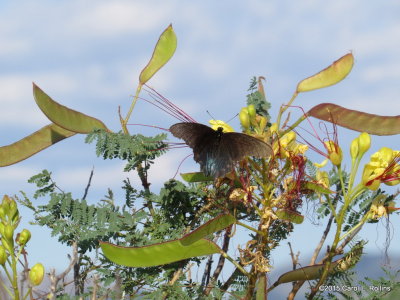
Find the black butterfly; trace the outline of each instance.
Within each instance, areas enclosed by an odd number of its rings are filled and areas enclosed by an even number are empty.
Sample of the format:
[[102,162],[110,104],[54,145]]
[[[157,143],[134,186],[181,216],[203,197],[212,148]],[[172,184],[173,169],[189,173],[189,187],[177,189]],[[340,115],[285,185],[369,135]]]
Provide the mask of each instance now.
[[272,154],[272,150],[271,146],[258,139],[246,134],[233,132],[223,133],[222,126],[215,130],[203,124],[186,122],[172,125],[169,130],[176,137],[184,140],[187,145],[193,149],[194,156],[194,160],[200,164],[202,170],[206,176],[211,176],[215,178],[220,177],[231,171],[234,167],[234,163],[242,160],[245,156],[266,157]]

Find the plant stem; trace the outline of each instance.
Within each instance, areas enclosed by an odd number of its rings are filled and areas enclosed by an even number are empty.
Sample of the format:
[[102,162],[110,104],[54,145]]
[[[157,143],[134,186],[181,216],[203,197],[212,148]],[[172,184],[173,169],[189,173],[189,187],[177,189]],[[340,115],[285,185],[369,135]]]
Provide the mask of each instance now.
[[[11,266],[13,274],[12,287],[14,291],[14,295],[13,300],[18,300],[20,299],[19,294],[18,283],[17,260],[13,251],[13,252],[11,255],[12,263],[11,261]],[[15,249],[11,249],[13,250]]]
[[137,87],[135,95],[128,112],[125,118],[125,119],[122,120],[122,128],[125,134],[126,133],[127,135],[128,131],[126,126],[129,120],[132,113],[133,109],[135,106],[139,96],[139,94],[142,88],[142,84],[140,82]]
[[297,96],[299,92],[295,91],[288,103],[289,104],[283,105],[280,108],[280,109],[277,120],[278,129],[279,128],[281,120],[282,115],[288,108],[293,102]]

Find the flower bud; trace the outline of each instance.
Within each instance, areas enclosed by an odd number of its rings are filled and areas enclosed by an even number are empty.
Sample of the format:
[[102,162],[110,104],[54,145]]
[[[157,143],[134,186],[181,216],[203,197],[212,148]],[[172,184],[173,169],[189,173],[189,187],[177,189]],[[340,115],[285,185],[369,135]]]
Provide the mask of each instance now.
[[7,256],[5,248],[1,245],[0,246],[0,265],[4,265],[7,259]]
[[[9,240],[7,240],[3,235],[1,238],[1,246],[2,244],[4,248],[10,253],[12,253],[13,252],[13,248],[10,243]],[[12,243],[14,242],[12,241],[11,241]]]
[[8,195],[4,195],[2,200],[2,204],[1,205],[3,209],[5,214],[7,215],[9,211],[9,204],[11,201],[11,200]]
[[2,204],[0,204],[0,221],[3,220],[5,220],[6,213],[5,212]]
[[14,226],[10,225],[11,224],[7,224],[6,226],[5,224],[4,233],[4,238],[8,240],[8,241],[13,240],[14,230]]
[[251,119],[254,119],[256,116],[256,110],[254,105],[252,104],[251,104],[247,106],[248,114]]
[[267,118],[263,116],[262,116],[260,120],[259,127],[260,128],[260,132],[263,132],[266,126],[267,122]]
[[45,273],[44,266],[40,263],[38,263],[34,265],[29,272],[29,278],[32,284],[32,285],[36,286],[40,284],[43,280],[44,276],[44,271]]
[[361,157],[369,150],[371,143],[371,139],[369,134],[365,132],[362,132],[358,138],[358,151],[359,151],[358,155]]
[[278,131],[278,127],[277,123],[273,123],[269,129],[271,133],[276,133]]
[[1,223],[0,221],[0,236],[4,236],[4,230],[5,226],[2,221]]
[[25,229],[23,229],[21,233],[18,234],[16,238],[16,242],[21,246],[24,246],[30,239],[31,238],[31,234],[29,230]]
[[350,151],[351,157],[354,161],[358,155],[359,151],[359,143],[358,138],[355,138],[352,142],[350,147]]
[[239,118],[242,126],[243,126],[244,129],[248,129],[250,126],[250,120],[247,108],[242,108],[239,114]]

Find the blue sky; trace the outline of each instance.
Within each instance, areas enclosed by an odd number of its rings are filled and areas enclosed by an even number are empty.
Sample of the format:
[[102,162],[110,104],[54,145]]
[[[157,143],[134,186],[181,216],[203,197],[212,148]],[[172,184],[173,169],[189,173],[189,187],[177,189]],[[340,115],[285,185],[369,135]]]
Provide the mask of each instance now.
[[[355,57],[355,65],[350,75],[336,86],[300,95],[295,103],[306,110],[322,102],[333,102],[348,108],[384,115],[398,115],[400,110],[399,92],[400,68],[400,3],[396,1],[264,1],[258,0],[242,1],[71,1],[0,1],[0,103],[2,108],[0,134],[1,145],[8,145],[49,123],[32,98],[32,80],[54,99],[67,106],[101,119],[109,128],[116,131],[120,129],[117,112],[118,104],[126,113],[135,90],[139,73],[146,63],[161,32],[172,22],[178,38],[178,48],[172,60],[148,83],[200,122],[206,123],[209,119],[206,109],[219,119],[228,120],[244,106],[249,81],[252,76],[264,76],[267,80],[265,88],[275,117],[280,104],[289,100],[298,82],[324,68],[351,50]],[[52,171],[58,184],[78,197],[82,196],[91,168],[96,168],[88,200],[94,203],[111,187],[118,197],[122,180],[128,176],[138,184],[137,177],[122,172],[122,163],[115,161],[103,161],[94,155],[94,145],[83,144],[84,136],[74,136],[16,165],[0,169],[0,193],[14,195],[20,190],[31,192],[32,188],[25,180],[44,169]],[[64,267],[66,249],[59,246],[42,228],[35,228],[30,250],[32,261],[41,260],[48,266]],[[188,149],[172,151],[157,161],[150,178],[155,189],[174,175],[180,161],[189,153]],[[132,115],[131,123],[149,124],[167,128],[177,121],[147,104],[139,103]],[[381,224],[368,226],[364,236],[370,239],[367,251],[381,253],[385,236],[385,227]],[[310,234],[311,225],[297,225],[292,239],[305,257],[312,249],[304,241],[305,231],[308,239],[319,238]],[[384,145],[399,149],[398,137],[374,138],[371,153]],[[339,130],[339,138],[346,154],[349,143],[357,134],[346,130]],[[282,248],[274,259],[277,265],[288,258],[288,248]],[[158,130],[150,130],[139,127],[130,127],[131,133],[157,134]],[[197,166],[189,160],[182,166],[181,172],[197,170]],[[390,254],[399,250],[399,237],[393,236]],[[398,217],[392,216],[393,226],[399,225]],[[25,213],[24,225],[28,226],[29,215]],[[232,124],[238,128],[236,120]]]

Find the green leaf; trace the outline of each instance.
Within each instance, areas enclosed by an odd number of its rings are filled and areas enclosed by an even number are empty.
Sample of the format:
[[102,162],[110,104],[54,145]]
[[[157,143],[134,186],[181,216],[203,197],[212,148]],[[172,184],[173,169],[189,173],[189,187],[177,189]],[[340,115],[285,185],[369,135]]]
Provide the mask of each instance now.
[[232,215],[228,214],[222,214],[204,224],[198,228],[180,239],[182,245],[186,246],[190,245],[212,233],[219,231],[233,224],[236,220]]
[[339,82],[345,78],[350,72],[352,68],[354,63],[354,56],[350,53],[345,55],[336,61],[331,65],[318,73],[301,81],[297,87],[297,92],[304,92],[322,88],[330,86],[335,84]]
[[201,182],[211,181],[215,180],[211,177],[206,176],[203,172],[193,172],[191,173],[182,173],[180,174],[183,180],[190,183]]
[[108,130],[104,123],[97,119],[71,109],[58,103],[51,98],[45,93],[33,82],[33,92],[35,100],[37,104],[42,111],[52,122],[65,129],[77,133],[88,133],[96,129],[103,129]]
[[338,105],[330,103],[322,103],[312,108],[307,114],[307,115],[353,130],[360,132],[366,132],[370,134],[382,136],[383,135],[395,135],[400,133],[400,116],[383,116],[361,112],[359,111],[347,109]]
[[[320,278],[325,265],[321,264],[317,264],[319,265],[310,266],[296,269],[297,270],[290,271],[280,276],[277,282],[279,284],[285,283],[302,280],[312,280]],[[329,272],[332,272],[338,264],[340,260],[339,260],[332,262],[329,269]]]
[[29,157],[54,144],[64,139],[74,135],[76,133],[67,130],[54,124],[51,124],[44,127],[30,135],[12,144],[6,146],[0,147],[0,167],[11,165],[19,162]]
[[219,253],[220,248],[214,242],[204,239],[202,239],[188,246],[182,245],[181,241],[177,240],[141,247],[123,247],[104,242],[100,242],[100,245],[105,256],[112,261],[118,264],[130,267],[148,267],[162,265],[194,257],[214,254],[215,253]]
[[141,72],[139,78],[140,84],[144,84],[161,68],[166,64],[173,55],[176,49],[177,45],[177,38],[173,30],[172,25],[169,25],[160,36],[158,41],[154,49],[152,56],[150,60],[146,66]]
[[318,193],[325,194],[331,194],[335,193],[328,188],[327,188],[321,184],[320,184],[313,182],[307,181],[304,186],[307,189],[312,190]]
[[276,211],[276,215],[277,215],[279,219],[286,220],[292,222],[296,224],[301,224],[304,220],[304,216],[291,210],[285,209],[280,209]]

